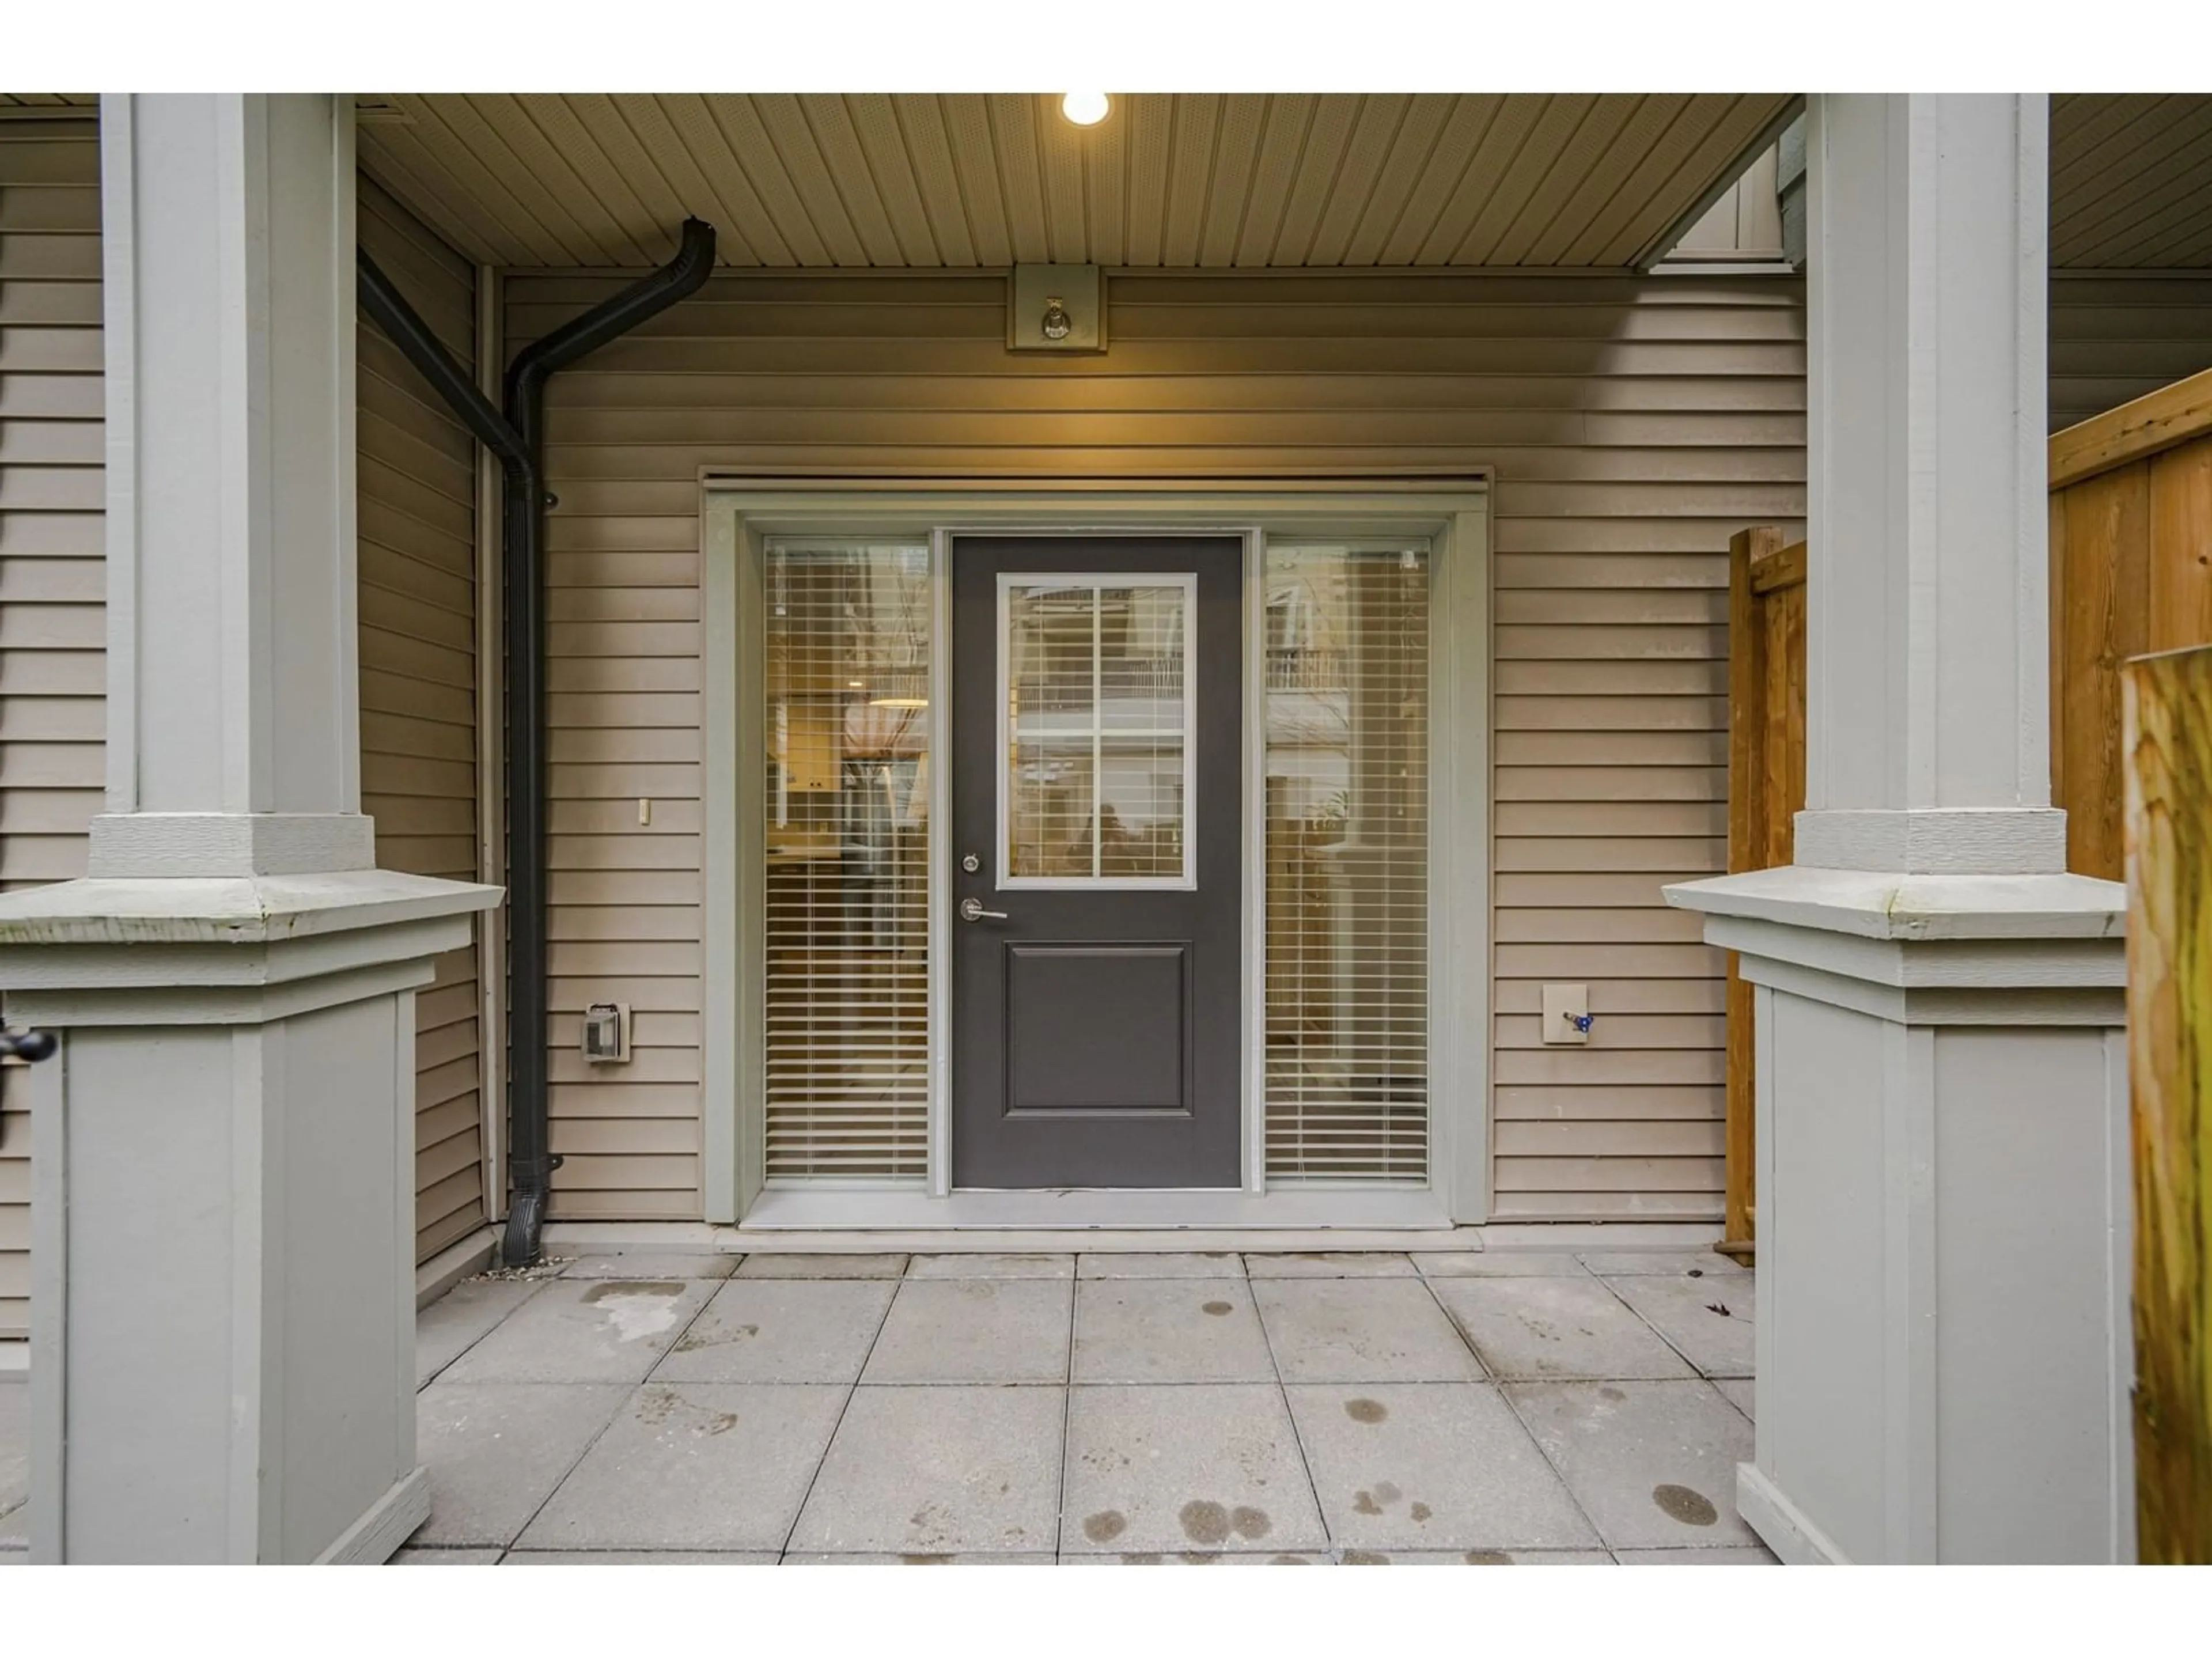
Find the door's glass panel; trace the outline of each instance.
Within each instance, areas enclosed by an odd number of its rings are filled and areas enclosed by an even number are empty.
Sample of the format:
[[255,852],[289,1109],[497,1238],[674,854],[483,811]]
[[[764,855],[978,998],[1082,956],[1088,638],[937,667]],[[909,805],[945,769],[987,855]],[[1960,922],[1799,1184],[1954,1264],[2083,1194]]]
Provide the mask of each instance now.
[[912,1182],[927,1175],[929,700],[932,611],[929,549],[923,544],[769,543],[765,562],[766,1162],[769,1178]]
[[1267,1179],[1422,1182],[1427,1176],[1429,567],[1425,546],[1353,546],[1270,541],[1266,562],[1265,631],[1266,1085]]
[[1188,880],[1189,754],[1187,640],[1192,587],[1187,580],[1112,586],[1085,580],[1017,576],[1006,582],[1002,652],[1006,718],[1006,771],[1002,781],[1006,879],[1012,884],[1085,884],[1095,881],[1180,885]]

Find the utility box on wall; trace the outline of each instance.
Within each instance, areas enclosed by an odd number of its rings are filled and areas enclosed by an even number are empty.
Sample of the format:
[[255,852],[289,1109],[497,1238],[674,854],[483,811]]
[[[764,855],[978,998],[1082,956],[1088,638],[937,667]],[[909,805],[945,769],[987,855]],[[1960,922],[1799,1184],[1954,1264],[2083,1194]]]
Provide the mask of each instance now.
[[1099,267],[1094,265],[1015,265],[1009,279],[1007,343],[1009,350],[1099,353],[1106,349],[1105,284]]

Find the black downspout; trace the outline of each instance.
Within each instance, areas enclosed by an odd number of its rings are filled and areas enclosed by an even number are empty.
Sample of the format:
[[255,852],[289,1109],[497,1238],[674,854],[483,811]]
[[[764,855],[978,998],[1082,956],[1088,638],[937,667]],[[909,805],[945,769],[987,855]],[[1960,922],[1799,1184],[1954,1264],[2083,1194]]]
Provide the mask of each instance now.
[[544,726],[544,529],[550,498],[543,488],[544,386],[553,374],[696,292],[711,274],[716,242],[713,226],[690,217],[682,226],[680,249],[671,264],[524,349],[509,365],[505,381],[507,416],[535,464],[527,480],[509,477],[505,516],[509,806],[510,1095],[510,1207],[501,1258],[509,1267],[536,1262],[554,1161],[550,1152],[547,1081],[546,749]]
[[544,392],[550,375],[697,291],[712,272],[716,242],[713,226],[692,217],[683,223],[679,251],[670,264],[523,349],[507,369],[503,416],[459,368],[365,252],[359,253],[360,293],[365,308],[501,462],[504,474],[503,550],[507,675],[509,1004],[509,1210],[501,1258],[510,1267],[537,1261],[551,1175],[560,1161],[550,1153],[547,1082],[546,750],[544,720],[544,539],[545,511],[552,502],[543,484]]

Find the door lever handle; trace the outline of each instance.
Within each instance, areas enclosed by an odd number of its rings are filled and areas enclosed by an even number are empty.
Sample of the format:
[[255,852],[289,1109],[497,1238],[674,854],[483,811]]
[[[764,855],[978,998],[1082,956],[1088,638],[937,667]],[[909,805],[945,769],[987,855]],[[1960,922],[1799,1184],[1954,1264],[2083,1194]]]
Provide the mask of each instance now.
[[958,908],[962,919],[971,923],[983,920],[1009,920],[1008,914],[985,909],[981,900],[971,896],[962,901]]

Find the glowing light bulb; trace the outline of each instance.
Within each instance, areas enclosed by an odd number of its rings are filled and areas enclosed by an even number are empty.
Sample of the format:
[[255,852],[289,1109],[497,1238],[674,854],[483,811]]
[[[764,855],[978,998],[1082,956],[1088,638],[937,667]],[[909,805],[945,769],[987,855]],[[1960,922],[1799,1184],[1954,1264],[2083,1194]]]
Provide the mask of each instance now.
[[1109,112],[1110,103],[1107,94],[1101,92],[1071,92],[1064,94],[1062,106],[1064,115],[1071,123],[1081,126],[1093,125],[1103,120]]

